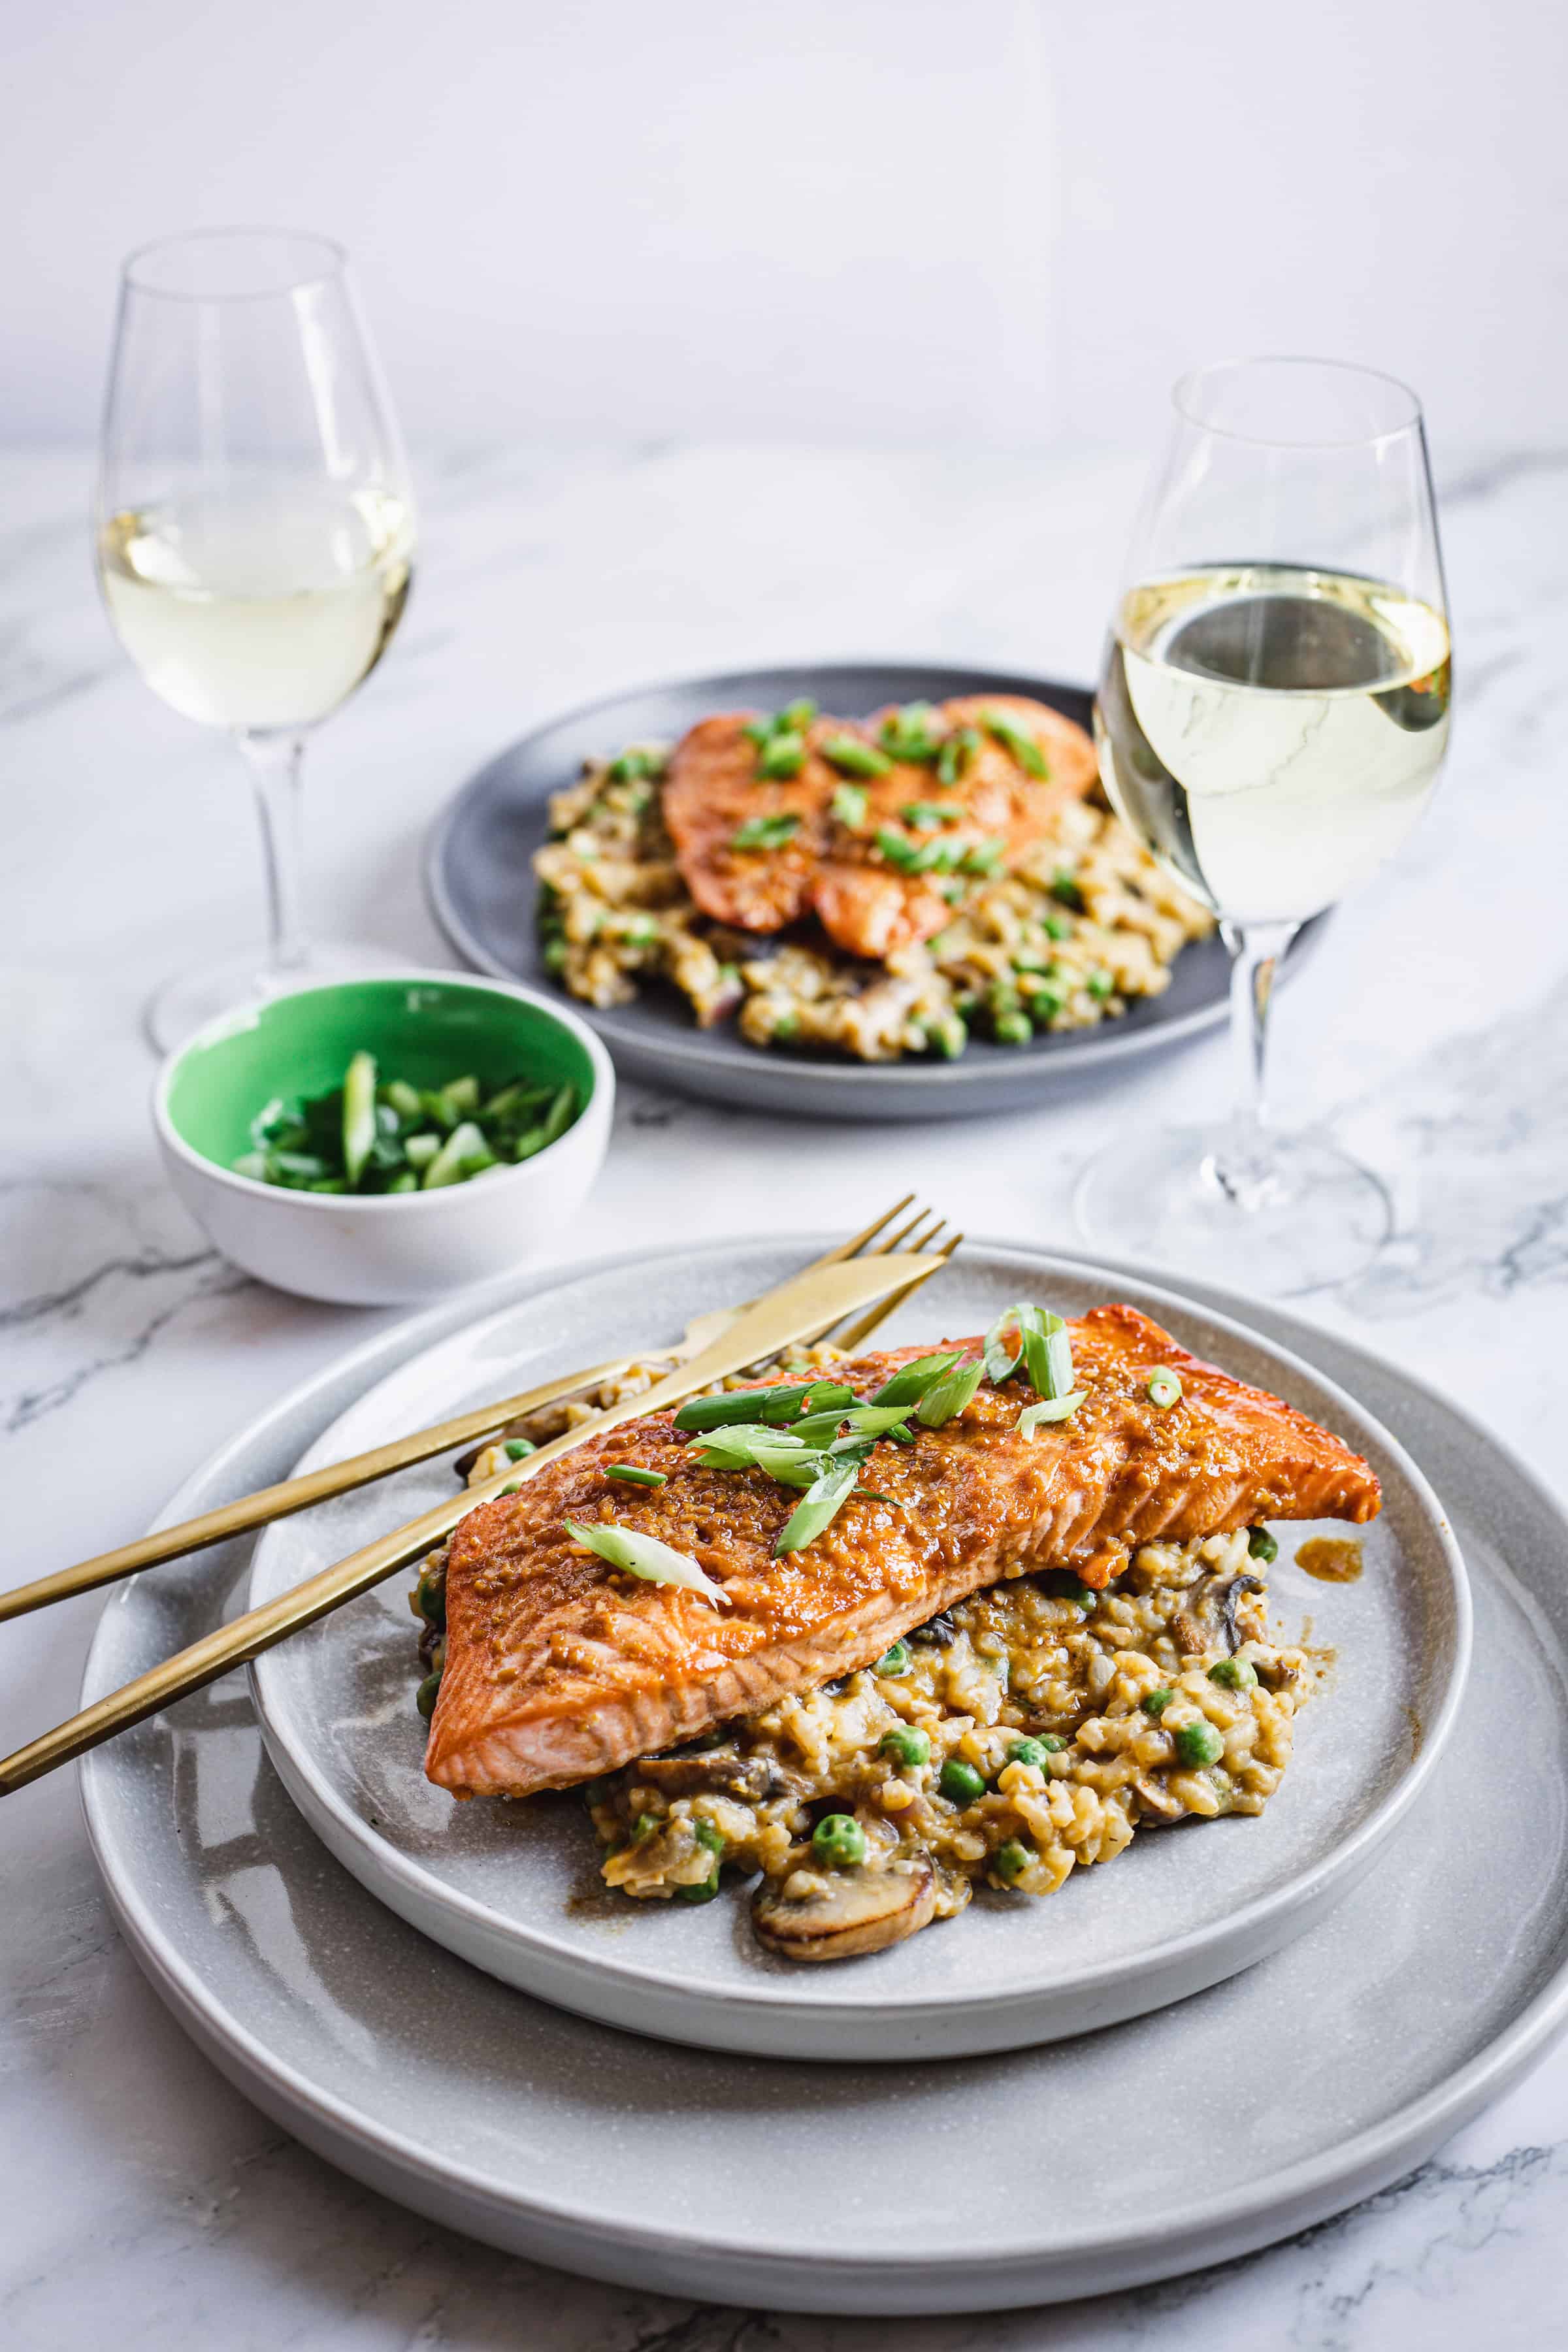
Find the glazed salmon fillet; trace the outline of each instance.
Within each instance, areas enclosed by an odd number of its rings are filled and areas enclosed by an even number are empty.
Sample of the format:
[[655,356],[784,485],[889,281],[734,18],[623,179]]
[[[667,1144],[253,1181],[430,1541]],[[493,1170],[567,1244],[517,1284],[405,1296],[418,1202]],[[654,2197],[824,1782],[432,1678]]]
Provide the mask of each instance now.
[[[835,825],[828,851],[811,890],[811,904],[836,945],[859,957],[879,961],[937,934],[952,914],[940,877],[903,875],[875,845],[878,830],[889,826],[917,847],[933,840],[957,852],[991,850],[1005,871],[1042,837],[1063,805],[1086,794],[1099,774],[1095,748],[1084,730],[1046,704],[1018,696],[952,699],[936,711],[932,730],[942,736],[969,730],[962,772],[948,784],[928,764],[900,761],[888,774],[866,782],[866,814],[853,830]],[[1037,746],[1045,774],[1033,775],[986,722],[1001,719]],[[874,742],[894,712],[884,710],[867,722],[865,732]],[[925,814],[939,809],[954,813],[944,819]]]
[[[1083,796],[1097,778],[1095,748],[1084,731],[1048,706],[1026,697],[957,698],[931,713],[934,737],[966,730],[962,772],[944,784],[931,761],[898,759],[883,775],[846,778],[823,753],[837,737],[879,748],[886,710],[861,725],[819,716],[805,730],[806,757],[794,778],[770,782],[759,774],[759,746],[745,731],[757,716],[745,711],[711,717],[691,729],[671,755],[663,796],[663,813],[686,886],[705,915],[742,929],[769,933],[815,912],[836,944],[855,956],[876,961],[936,934],[952,913],[941,876],[907,874],[888,858],[876,835],[889,828],[914,853],[934,840],[957,854],[985,849],[1005,869],[1042,837],[1065,802]],[[735,837],[751,820],[770,817],[794,822],[785,840],[741,848]],[[847,781],[862,798],[862,812],[852,825],[833,815],[834,798]],[[1035,745],[1046,772],[1035,775],[1006,741],[1009,728]]]
[[[1162,1538],[1178,1542],[1274,1519],[1374,1517],[1381,1499],[1371,1466],[1300,1412],[1198,1360],[1132,1307],[1108,1304],[1068,1326],[1081,1403],[1070,1420],[1020,1436],[1017,1417],[1030,1392],[1019,1381],[982,1385],[963,1411],[906,1447],[882,1443],[859,1475],[863,1487],[805,1550],[775,1559],[773,1545],[800,1497],[759,1470],[704,1469],[668,1412],[626,1425],[544,1466],[517,1495],[481,1505],[455,1531],[446,1570],[447,1660],[426,1752],[427,1777],[457,1794],[519,1795],[581,1781],[874,1662],[897,1638],[977,1589],[1025,1572],[1069,1566],[1085,1584],[1102,1589],[1125,1567],[1130,1546]],[[723,1605],[687,1588],[636,1581],[575,1544],[563,1522],[615,1521],[689,1555],[723,1591]],[[867,1396],[930,1343],[835,1365],[833,1376]],[[1150,1373],[1163,1365],[1180,1375],[1181,1402],[1163,1410],[1148,1397]],[[645,1488],[605,1478],[609,1462],[661,1471],[665,1485]],[[940,1343],[979,1354],[976,1339]]]

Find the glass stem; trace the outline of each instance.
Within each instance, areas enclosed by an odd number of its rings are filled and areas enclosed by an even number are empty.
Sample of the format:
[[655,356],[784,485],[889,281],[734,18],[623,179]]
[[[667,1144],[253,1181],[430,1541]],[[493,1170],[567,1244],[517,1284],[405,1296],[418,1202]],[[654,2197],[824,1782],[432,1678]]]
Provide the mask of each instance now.
[[241,730],[237,737],[255,787],[262,836],[268,913],[268,945],[265,975],[295,976],[309,964],[310,953],[304,903],[301,806],[302,732],[280,730]]
[[1266,1063],[1268,1014],[1279,962],[1299,925],[1293,922],[1243,924],[1222,922],[1221,932],[1231,956],[1230,1024],[1236,1071],[1236,1093],[1228,1139],[1210,1163],[1210,1173],[1229,1197],[1243,1208],[1262,1203],[1273,1178],[1275,1159],[1266,1109]]

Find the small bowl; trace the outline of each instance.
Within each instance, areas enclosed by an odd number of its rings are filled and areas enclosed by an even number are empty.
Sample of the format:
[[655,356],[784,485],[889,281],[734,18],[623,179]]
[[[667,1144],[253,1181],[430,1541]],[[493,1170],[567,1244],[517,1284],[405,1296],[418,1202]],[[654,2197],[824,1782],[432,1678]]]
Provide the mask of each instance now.
[[[170,1055],[161,1069],[153,1096],[153,1118],[167,1173],[181,1200],[225,1256],[267,1283],[318,1300],[363,1305],[423,1302],[540,1257],[562,1253],[570,1219],[587,1193],[605,1156],[614,1102],[614,1073],[605,1047],[575,1015],[522,986],[438,973],[416,973],[307,987],[220,1017]],[[363,1047],[374,1055],[383,1075],[433,1087],[470,1071],[490,1087],[522,1073],[576,1086],[584,1102],[570,1129],[531,1160],[432,1192],[362,1196],[296,1192],[235,1173],[230,1163],[251,1146],[250,1123],[269,1099],[314,1096],[341,1083],[352,1054]]]

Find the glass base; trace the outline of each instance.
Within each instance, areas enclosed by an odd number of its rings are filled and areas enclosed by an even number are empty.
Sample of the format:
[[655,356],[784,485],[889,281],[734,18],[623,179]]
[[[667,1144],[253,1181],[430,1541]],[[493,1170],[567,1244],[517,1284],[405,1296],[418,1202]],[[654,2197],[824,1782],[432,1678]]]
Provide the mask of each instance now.
[[1292,1296],[1341,1283],[1369,1265],[1393,1229],[1393,1206],[1389,1192],[1373,1171],[1327,1142],[1309,1137],[1274,1138],[1268,1174],[1244,1186],[1222,1178],[1218,1159],[1224,1141],[1209,1130],[1162,1130],[1111,1144],[1086,1167],[1076,1189],[1075,1206],[1079,1227],[1090,1246],[1111,1255],[1133,1257],[1265,1297]]
[[161,1055],[171,1051],[220,1014],[323,982],[408,971],[412,961],[364,942],[331,941],[312,947],[308,962],[286,971],[268,971],[258,952],[233,957],[179,975],[157,990],[145,1007],[142,1023],[149,1042]]

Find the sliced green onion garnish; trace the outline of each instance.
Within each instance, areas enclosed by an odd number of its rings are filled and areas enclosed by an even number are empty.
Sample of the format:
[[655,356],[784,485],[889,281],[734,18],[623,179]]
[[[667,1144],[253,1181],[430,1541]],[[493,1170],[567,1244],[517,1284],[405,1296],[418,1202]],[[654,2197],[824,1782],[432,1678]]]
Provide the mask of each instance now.
[[474,1121],[464,1118],[455,1127],[423,1172],[423,1189],[438,1189],[458,1183],[476,1170],[470,1163],[489,1164],[492,1158],[481,1129]]
[[960,860],[959,870],[966,874],[984,877],[992,877],[999,868],[1006,845],[1002,839],[992,837],[965,850]]
[[714,1602],[728,1604],[723,1589],[713,1583],[692,1559],[649,1537],[608,1523],[585,1524],[568,1518],[563,1523],[573,1538],[618,1569],[647,1581],[700,1591]]
[[1024,1310],[1020,1318],[1023,1335],[1025,1364],[1038,1397],[1048,1400],[1068,1394],[1074,1385],[1070,1341],[1062,1318],[1051,1312],[1032,1307]]
[[1072,1416],[1084,1401],[1087,1392],[1078,1389],[1062,1397],[1052,1399],[1042,1399],[1023,1410],[1016,1425],[1020,1434],[1030,1437],[1037,1426],[1063,1422]]
[[837,734],[824,740],[819,747],[822,757],[842,774],[865,779],[871,779],[889,773],[893,763],[887,753],[862,740],[847,734]]
[[1183,1394],[1182,1383],[1178,1375],[1168,1367],[1160,1367],[1150,1376],[1147,1385],[1147,1392],[1152,1402],[1161,1409],[1169,1409],[1180,1402]]
[[800,824],[798,813],[780,812],[745,821],[732,835],[731,846],[740,850],[781,848],[793,837]]
[[983,722],[990,733],[1031,776],[1042,780],[1048,779],[1049,770],[1044,755],[1036,740],[1009,715],[995,711],[987,711],[982,714]]
[[668,1475],[656,1470],[628,1464],[616,1463],[605,1465],[605,1474],[606,1477],[629,1485],[651,1488],[662,1487],[668,1481]]
[[931,731],[941,717],[934,706],[922,700],[897,709],[883,720],[879,732],[882,745],[896,760],[919,762],[937,758],[941,740]]
[[791,1385],[776,1384],[692,1398],[682,1404],[675,1415],[674,1426],[686,1433],[762,1419],[768,1409],[792,1402],[797,1411],[819,1382],[810,1381]]
[[804,1400],[803,1410],[808,1414],[825,1411],[831,1406],[839,1405],[847,1408],[858,1402],[853,1391],[846,1384],[825,1379],[814,1384]]
[[917,801],[903,804],[899,813],[907,824],[922,829],[958,823],[965,813],[958,805]]
[[852,784],[842,784],[835,791],[830,804],[830,813],[835,819],[850,830],[857,830],[865,821],[868,806],[868,795],[862,787]]
[[[986,1377],[998,1387],[1015,1373],[1023,1360],[1024,1349],[1022,1318],[1026,1310],[1021,1305],[1005,1308],[986,1332],[983,1345]],[[1009,1325],[1012,1328],[1012,1337],[1007,1336]]]
[[807,1444],[828,1443],[843,1423],[847,1437],[851,1440],[879,1437],[906,1418],[910,1407],[895,1402],[887,1406],[858,1405],[848,1411],[837,1407],[806,1418],[795,1424],[792,1433]]
[[960,1351],[928,1353],[900,1369],[869,1400],[873,1407],[914,1405],[936,1381],[960,1362]]
[[943,785],[951,788],[958,783],[965,772],[981,740],[978,730],[971,727],[963,727],[952,733],[942,744],[937,762],[938,779]]
[[805,1549],[829,1525],[858,1484],[861,1465],[859,1459],[841,1459],[815,1481],[783,1528],[774,1546],[775,1556],[784,1557]]
[[783,709],[774,724],[779,730],[789,730],[803,732],[817,716],[818,706],[814,698],[801,698],[793,701]]
[[915,1408],[916,1416],[922,1424],[933,1428],[940,1427],[958,1414],[973,1397],[984,1377],[984,1366],[981,1360],[974,1360],[948,1372],[929,1388]]

